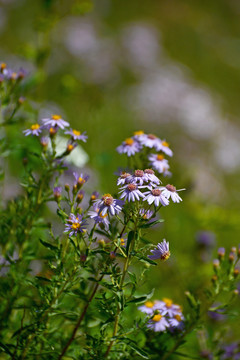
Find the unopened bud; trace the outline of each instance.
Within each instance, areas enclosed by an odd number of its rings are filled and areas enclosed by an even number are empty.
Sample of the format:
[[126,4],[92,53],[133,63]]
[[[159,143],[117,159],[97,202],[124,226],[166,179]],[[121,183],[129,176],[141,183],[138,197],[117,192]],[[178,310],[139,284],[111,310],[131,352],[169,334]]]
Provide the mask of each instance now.
[[213,275],[211,279],[214,284],[218,279],[217,275]]
[[105,239],[101,239],[97,241],[99,242],[98,243],[100,247],[104,248],[106,244],[104,240]]
[[78,203],[80,203],[81,202],[84,196],[84,192],[82,191],[81,190],[77,196],[76,201]]
[[113,260],[117,257],[116,256],[115,252],[110,252],[110,259]]
[[64,189],[65,187],[65,191],[69,192],[70,188],[69,184],[65,184]]
[[74,184],[73,187],[72,192],[75,193],[79,190],[78,189],[77,184]]
[[220,262],[218,259],[214,259],[213,262],[213,266],[215,269],[219,268]]
[[81,254],[80,256],[80,260],[81,262],[85,262],[87,258],[88,257],[84,254]]
[[229,255],[229,259],[228,257],[230,263],[232,263],[233,262],[235,257],[234,258],[234,253],[231,252]]
[[73,144],[68,144],[67,147],[66,151],[68,154],[71,153],[71,152],[74,148]]
[[19,96],[18,103],[20,105],[21,105],[25,102],[26,98],[22,96],[20,98]]
[[234,289],[233,291],[234,295],[238,295],[239,294],[239,290],[238,289]]
[[55,128],[51,127],[49,130],[50,136],[53,137],[54,137],[57,132],[57,128]]
[[237,248],[236,247],[232,247],[231,250],[232,253],[236,253],[237,252]]
[[239,268],[235,268],[233,272],[233,276],[236,278],[239,274]]
[[219,260],[222,260],[224,258],[225,254],[225,248],[224,247],[220,247],[218,250],[218,256]]

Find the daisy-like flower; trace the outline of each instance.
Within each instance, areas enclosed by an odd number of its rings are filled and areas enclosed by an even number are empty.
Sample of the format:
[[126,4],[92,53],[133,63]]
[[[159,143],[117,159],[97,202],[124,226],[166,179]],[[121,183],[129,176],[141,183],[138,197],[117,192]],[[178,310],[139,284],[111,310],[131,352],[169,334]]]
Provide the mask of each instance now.
[[159,144],[161,141],[158,137],[153,134],[143,134],[145,135],[141,135],[138,140],[143,145],[150,148],[155,148],[159,146]]
[[182,199],[178,194],[178,193],[176,192],[185,190],[186,189],[181,189],[177,190],[175,189],[177,188],[172,185],[169,184],[164,187],[160,187],[159,189],[161,190],[163,195],[168,199],[171,198],[174,203],[178,203],[182,201]]
[[181,315],[181,309],[180,305],[176,304],[173,303],[172,299],[167,298],[163,298],[162,301],[159,302],[158,306],[156,306],[156,310],[157,309],[161,310],[162,314],[171,318],[173,318],[177,315]]
[[160,259],[165,261],[166,260],[170,257],[169,244],[169,242],[166,242],[165,238],[161,243],[158,243],[156,248],[150,251],[154,255],[148,255],[148,258],[152,260],[155,260]]
[[171,156],[173,155],[173,153],[171,149],[169,147],[169,143],[164,140],[165,141],[160,141],[159,146],[160,147],[156,148],[157,151],[161,151],[165,153],[166,155]]
[[146,136],[147,135],[143,132],[145,131],[140,130],[139,131],[135,131],[133,135],[133,138],[138,141],[139,141],[143,140]]
[[170,167],[167,160],[163,157],[165,156],[161,154],[150,154],[148,158],[151,163],[151,166],[160,173],[163,173],[167,171]]
[[94,207],[97,207],[102,215],[103,216],[108,212],[113,216],[120,213],[122,211],[122,207],[124,203],[124,201],[116,199],[114,199],[111,195],[111,194],[106,193],[108,194],[104,194],[101,199],[95,200]]
[[155,314],[152,319],[149,320],[147,327],[151,329],[156,332],[162,332],[166,330],[169,326],[169,324],[165,317],[163,315],[159,314]]
[[126,172],[122,172],[120,176],[117,180],[117,186],[122,185],[126,185],[124,184],[129,183],[132,175],[131,174]]
[[98,208],[95,208],[94,211],[89,211],[88,214],[92,220],[93,219],[95,222],[95,223],[99,225],[102,224],[106,229],[107,230],[109,229],[109,225],[110,223],[108,219],[108,215],[106,212],[103,216],[101,211],[100,213]]
[[138,153],[142,148],[142,147],[139,142],[135,140],[132,138],[128,138],[124,141],[123,141],[121,145],[116,148],[118,149],[116,149],[120,154],[125,153],[129,156],[135,155],[135,153]]
[[145,183],[149,182],[148,181],[148,177],[144,172],[143,170],[135,170],[134,174],[131,177],[132,182],[141,186]]
[[154,203],[154,204],[157,208],[160,204],[164,206],[170,205],[169,204],[169,200],[163,195],[162,191],[158,188],[155,188],[151,190],[144,193],[145,196],[144,201],[146,200],[148,203],[150,205]]
[[65,134],[71,135],[71,136],[74,141],[79,140],[83,140],[81,141],[86,142],[88,137],[86,134],[86,132],[81,133],[80,131],[73,129],[71,129],[67,131],[66,130]]
[[31,125],[30,129],[27,129],[22,132],[25,134],[25,136],[32,135],[39,136],[42,131],[41,126],[38,124],[34,124],[32,125]]
[[79,233],[81,233],[85,231],[86,229],[85,227],[87,224],[85,220],[82,220],[82,215],[79,214],[78,213],[76,217],[75,215],[71,213],[67,222],[65,225],[65,229],[64,232],[68,232],[69,234],[69,236],[75,235],[75,236]]
[[174,317],[168,319],[169,324],[172,329],[170,330],[173,330],[177,328],[178,329],[182,329],[184,324],[183,321],[184,321],[184,317],[182,313],[181,313],[174,315]]
[[77,172],[73,172],[73,174],[75,178],[76,181],[75,184],[76,185],[79,187],[80,187],[88,181],[89,177],[89,175],[81,173],[80,176]]
[[130,203],[130,201],[140,200],[140,198],[144,198],[144,196],[138,188],[138,185],[133,183],[131,183],[127,185],[120,189],[120,193],[122,193],[120,196],[121,200],[123,197],[126,202],[127,199]]
[[90,200],[91,202],[97,199],[98,199],[99,195],[99,192],[95,191],[94,191],[91,196]]
[[150,169],[145,169],[144,172],[148,179],[152,185],[158,185],[160,184],[160,180],[158,178],[155,174],[154,170]]
[[52,118],[46,118],[42,119],[42,121],[46,127],[47,126],[54,128],[54,127],[58,127],[62,129],[69,126],[69,123],[66,121],[62,119],[60,115],[53,114],[51,117]]
[[148,301],[144,303],[144,305],[139,306],[138,309],[143,312],[149,315],[152,315],[154,311],[154,302],[152,301]]
[[153,211],[149,210],[146,211],[145,209],[140,209],[139,212],[140,216],[145,220],[149,220],[152,216],[153,215]]

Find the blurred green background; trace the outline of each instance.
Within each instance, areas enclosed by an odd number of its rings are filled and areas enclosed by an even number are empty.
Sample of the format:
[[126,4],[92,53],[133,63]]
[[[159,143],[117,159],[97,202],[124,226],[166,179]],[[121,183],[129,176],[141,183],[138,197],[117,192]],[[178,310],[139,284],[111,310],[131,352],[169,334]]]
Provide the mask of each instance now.
[[[89,156],[88,166],[100,192],[116,192],[114,173],[118,166],[126,166],[126,158],[114,150],[125,138],[131,136],[133,131],[142,129],[170,142],[175,155],[170,161],[173,177],[169,181],[179,187],[188,189],[182,194],[183,204],[170,206],[161,213],[166,222],[152,234],[155,243],[165,237],[170,243],[172,257],[168,262],[150,270],[148,288],[156,287],[156,297],[171,297],[177,302],[182,302],[184,290],[198,291],[200,287],[209,286],[212,272],[211,261],[216,256],[217,246],[238,246],[240,222],[239,192],[240,158],[240,35],[240,2],[236,0],[205,1],[201,0],[155,0],[143,1],[105,0],[92,2],[87,0],[0,0],[0,59],[15,69],[22,65],[29,73],[26,86],[29,101],[39,112],[39,118],[46,114],[59,113],[77,129],[88,132],[89,140],[83,147]],[[237,326],[232,325],[234,330],[228,335],[230,339],[238,338]],[[200,246],[198,241],[203,242],[204,235],[213,246]],[[29,123],[36,120],[29,118]]]

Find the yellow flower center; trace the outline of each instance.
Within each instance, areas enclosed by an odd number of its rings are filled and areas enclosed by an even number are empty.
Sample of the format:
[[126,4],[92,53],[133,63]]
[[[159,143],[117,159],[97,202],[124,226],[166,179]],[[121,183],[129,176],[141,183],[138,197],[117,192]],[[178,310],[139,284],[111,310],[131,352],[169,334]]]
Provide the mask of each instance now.
[[68,144],[67,149],[68,152],[71,152],[73,150],[74,146],[72,144]]
[[40,128],[40,125],[38,124],[34,124],[31,126],[31,130],[36,130]]
[[167,307],[171,307],[173,303],[173,301],[171,299],[167,298],[163,298],[163,302],[165,303]]
[[177,315],[174,316],[175,319],[180,322],[181,320],[181,316],[177,314]]
[[162,316],[159,314],[158,314],[154,315],[155,316],[151,319],[155,322],[159,322],[161,320]]
[[78,178],[78,183],[81,184],[85,183],[85,180],[81,177]]
[[56,121],[62,118],[60,117],[62,116],[58,115],[55,114],[51,116],[52,120],[56,120]]
[[1,63],[0,68],[1,66],[1,70],[5,69],[7,67],[6,63]]
[[75,230],[79,229],[80,228],[80,224],[77,222],[76,222],[72,224],[72,228]]
[[77,136],[78,136],[82,133],[80,131],[76,130],[72,130],[73,134]]
[[154,304],[153,302],[149,301],[147,301],[147,303],[146,301],[144,305],[148,308],[152,308]]
[[162,141],[162,145],[166,147],[169,147],[169,143],[165,141]]
[[161,154],[158,154],[157,156],[157,160],[162,161],[164,158],[165,157]]
[[91,200],[95,200],[96,198],[96,196],[95,195],[91,195]]
[[136,136],[145,134],[144,133],[144,131],[140,130],[139,131],[135,131],[134,134]]
[[133,145],[134,141],[132,138],[128,138],[125,140],[125,144],[131,146]]
[[123,238],[120,239],[121,245],[122,246],[126,245],[125,244],[125,239]]
[[102,218],[106,218],[108,214],[107,213],[104,215],[102,215],[102,212],[98,215]]

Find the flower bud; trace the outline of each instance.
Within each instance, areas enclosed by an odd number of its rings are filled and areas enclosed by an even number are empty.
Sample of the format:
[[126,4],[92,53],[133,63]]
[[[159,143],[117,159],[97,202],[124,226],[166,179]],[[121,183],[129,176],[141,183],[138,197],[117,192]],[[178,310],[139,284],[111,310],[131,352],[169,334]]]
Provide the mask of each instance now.
[[230,252],[229,257],[230,258],[228,258],[230,263],[234,262],[235,257],[234,254],[235,253]]
[[26,98],[22,96],[20,98],[19,96],[18,103],[20,105],[21,105],[25,102]]
[[104,248],[106,245],[105,240],[104,239],[100,239],[99,241],[98,239],[98,243],[100,247]]
[[117,257],[116,256],[115,252],[110,252],[110,259],[113,260]]
[[82,200],[84,196],[84,191],[81,190],[78,194],[76,200],[77,203],[80,203]]
[[231,252],[235,254],[237,252],[237,248],[236,247],[232,247],[231,250]]
[[233,276],[236,278],[239,274],[239,268],[235,268],[233,272]]
[[213,275],[211,279],[213,283],[214,285],[215,283],[218,279],[217,275]]
[[52,128],[49,129],[50,137],[54,137],[55,136],[57,132],[57,128],[50,127]]
[[213,261],[213,265],[214,269],[215,269],[219,268],[220,264],[220,261],[218,259],[214,259]]
[[218,250],[218,257],[220,261],[224,258],[225,254],[225,248],[224,247],[220,247]]
[[70,188],[69,184],[66,183],[64,187],[66,192],[69,192]]
[[87,257],[85,254],[81,254],[80,257],[80,262],[84,263],[86,261]]
[[239,290],[238,289],[234,289],[233,291],[234,295],[239,295]]
[[61,197],[62,188],[58,186],[54,188],[53,191],[54,197],[57,202],[60,201]]

